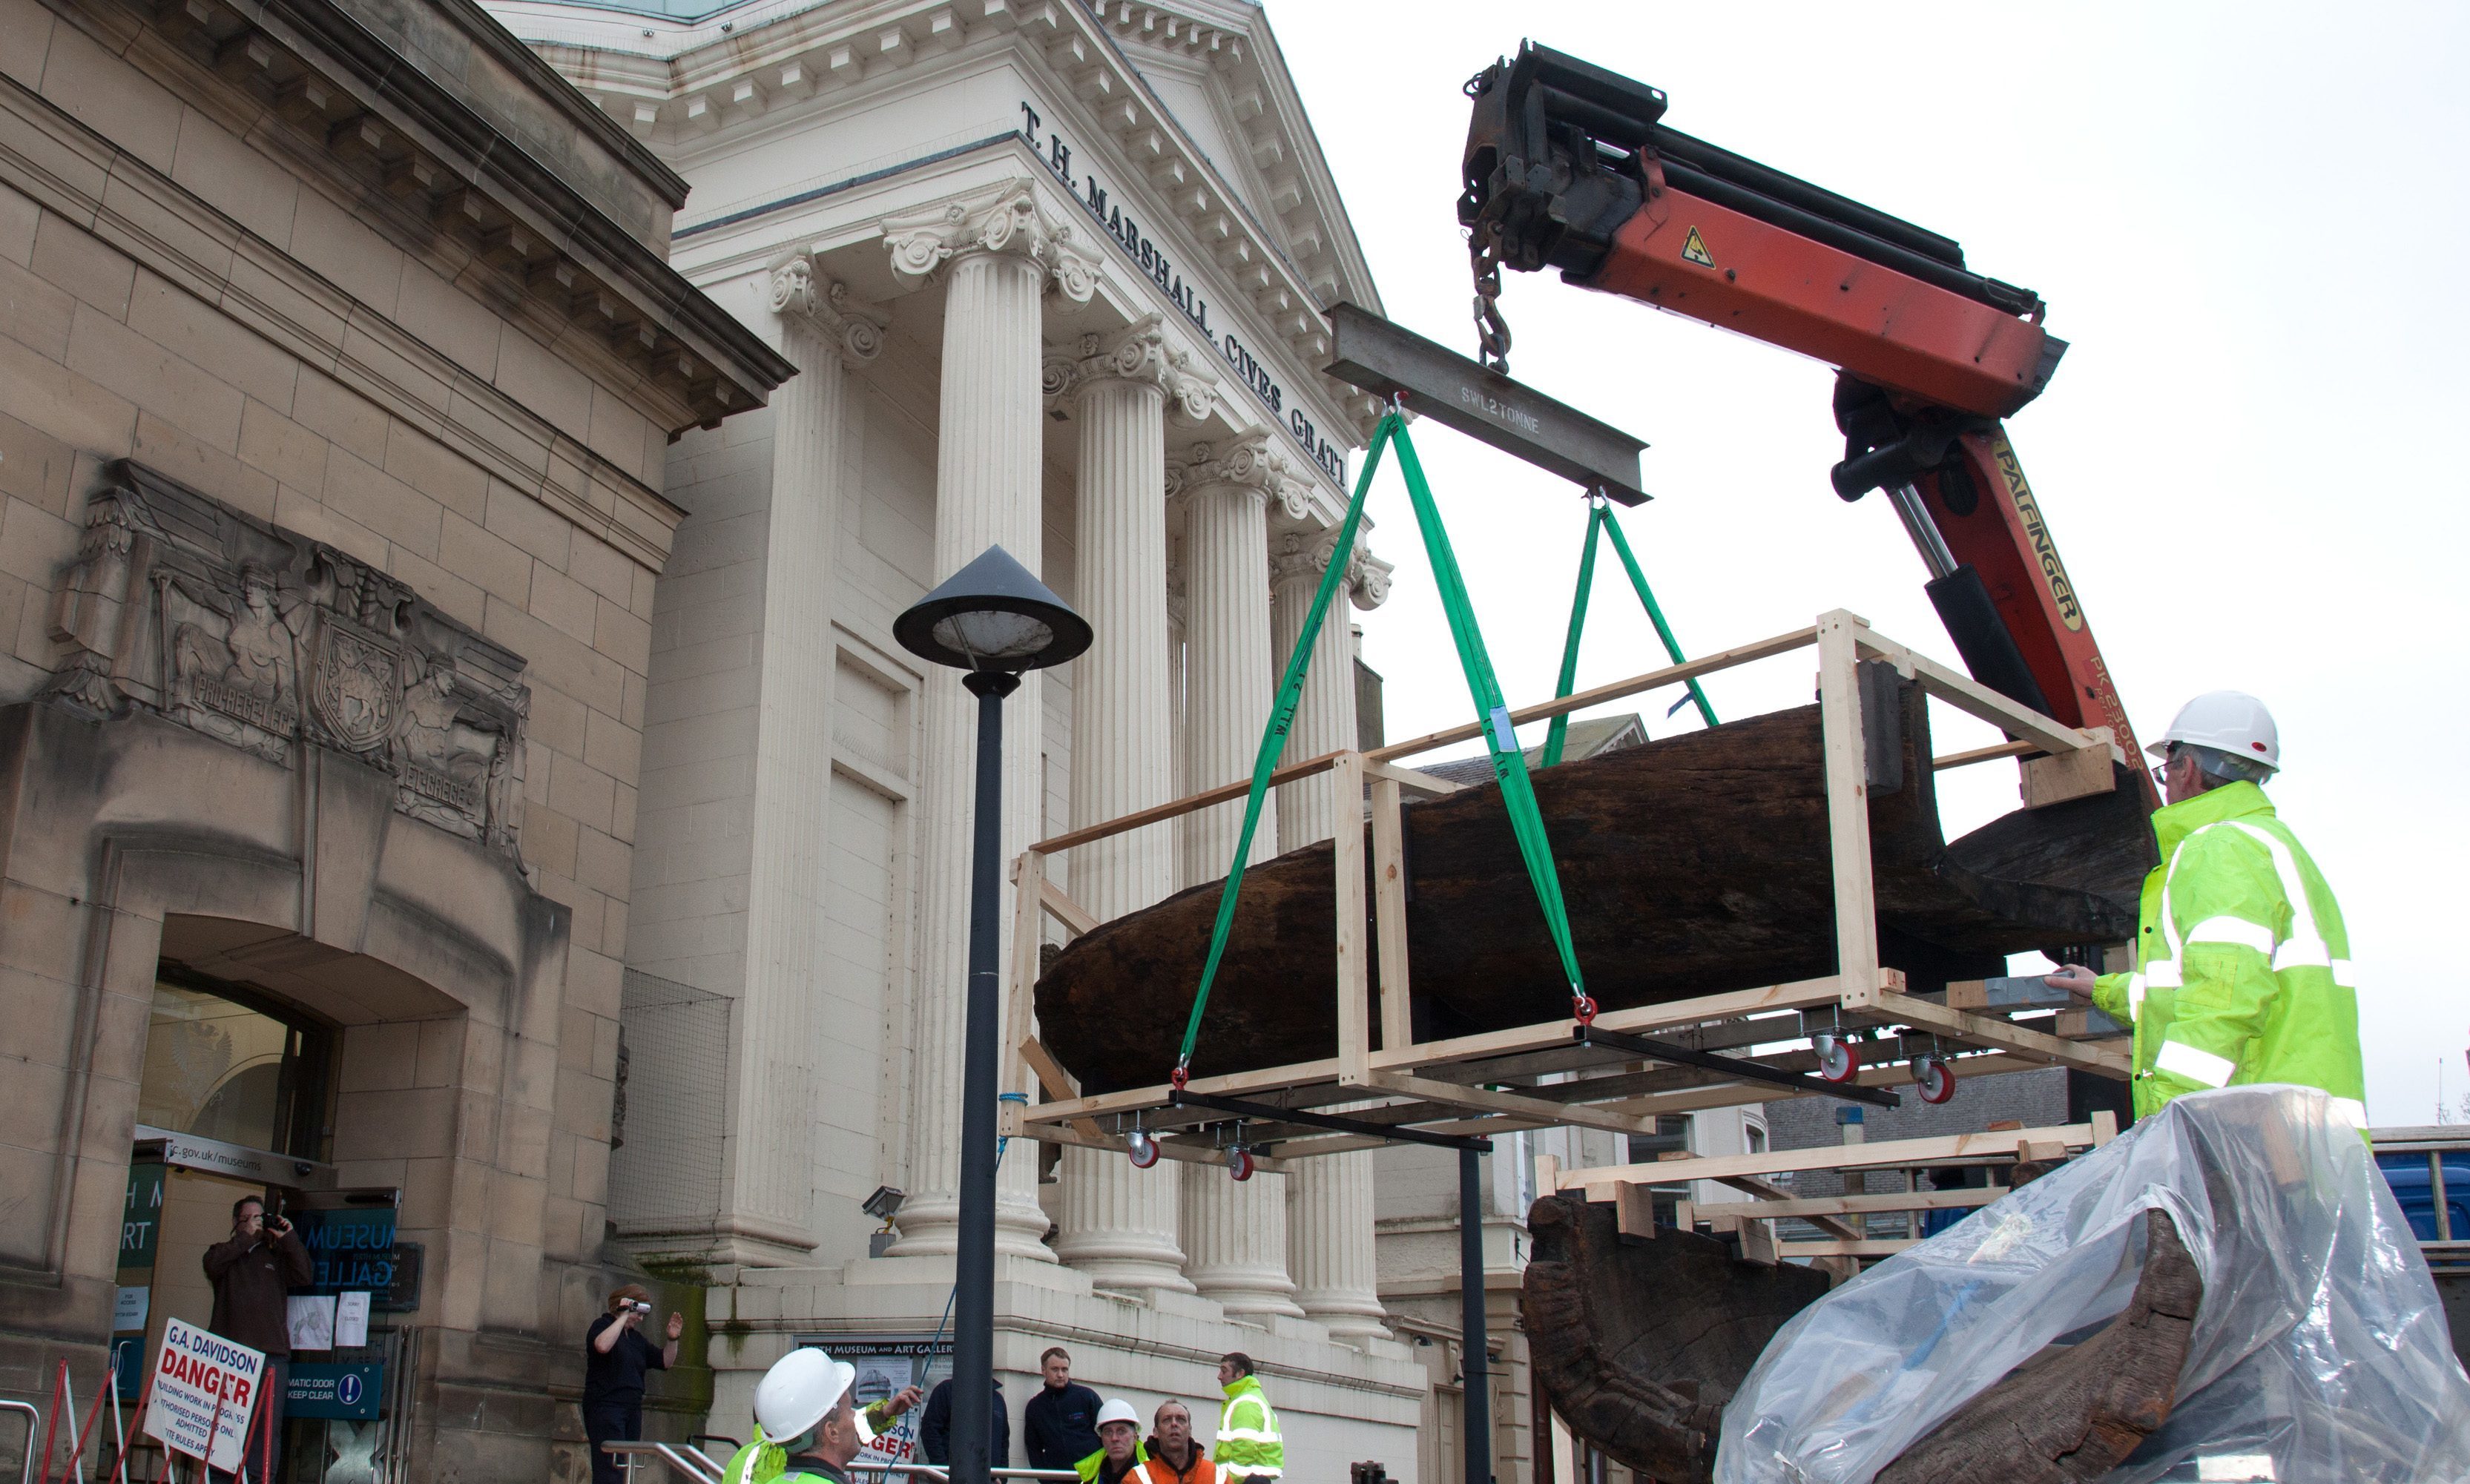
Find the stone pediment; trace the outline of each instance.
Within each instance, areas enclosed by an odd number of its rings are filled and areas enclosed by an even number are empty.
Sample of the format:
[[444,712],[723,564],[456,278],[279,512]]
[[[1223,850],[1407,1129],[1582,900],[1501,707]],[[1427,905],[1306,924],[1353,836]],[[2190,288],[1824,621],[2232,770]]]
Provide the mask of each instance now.
[[327,545],[268,525],[142,465],[123,460],[88,503],[79,555],[57,579],[50,637],[63,648],[49,692],[66,703],[105,716],[143,709],[273,762],[296,766],[304,743],[342,753],[394,777],[397,811],[517,856],[524,799],[525,733],[530,701],[524,658],[444,614],[397,580]]

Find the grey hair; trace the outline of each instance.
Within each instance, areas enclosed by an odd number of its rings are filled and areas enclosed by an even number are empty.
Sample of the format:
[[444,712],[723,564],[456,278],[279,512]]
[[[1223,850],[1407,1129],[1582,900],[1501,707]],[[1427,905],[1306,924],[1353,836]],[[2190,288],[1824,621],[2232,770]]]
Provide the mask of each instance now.
[[2274,770],[2259,760],[2246,757],[2215,748],[2195,743],[2181,742],[2175,745],[2192,757],[2200,774],[2215,785],[2239,782],[2263,783],[2271,777]]

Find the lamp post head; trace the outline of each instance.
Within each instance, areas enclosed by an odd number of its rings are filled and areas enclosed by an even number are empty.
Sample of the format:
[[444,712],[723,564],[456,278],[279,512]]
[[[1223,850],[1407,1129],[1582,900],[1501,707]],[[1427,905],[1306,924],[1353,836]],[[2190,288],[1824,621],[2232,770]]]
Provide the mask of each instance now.
[[973,673],[1009,675],[1065,662],[1086,650],[1093,637],[1089,624],[997,545],[992,545],[903,613],[893,622],[894,637],[904,648],[926,661]]

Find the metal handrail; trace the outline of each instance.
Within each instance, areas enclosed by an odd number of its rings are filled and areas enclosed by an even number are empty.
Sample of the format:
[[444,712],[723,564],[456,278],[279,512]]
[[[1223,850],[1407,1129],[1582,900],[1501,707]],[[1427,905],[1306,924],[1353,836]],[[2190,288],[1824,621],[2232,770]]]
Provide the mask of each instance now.
[[24,1451],[24,1465],[21,1471],[21,1484],[32,1484],[35,1459],[35,1435],[40,1417],[40,1411],[31,1403],[11,1400],[0,1400],[0,1410],[20,1411],[26,1415],[28,1429]]

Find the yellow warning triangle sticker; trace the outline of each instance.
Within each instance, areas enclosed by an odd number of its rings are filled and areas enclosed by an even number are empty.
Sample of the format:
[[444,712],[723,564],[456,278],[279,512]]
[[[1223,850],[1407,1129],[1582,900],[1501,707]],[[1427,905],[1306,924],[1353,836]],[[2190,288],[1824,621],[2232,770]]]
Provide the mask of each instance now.
[[1689,230],[1682,253],[1683,260],[1711,268],[1714,267],[1715,264],[1697,228],[1693,225]]

